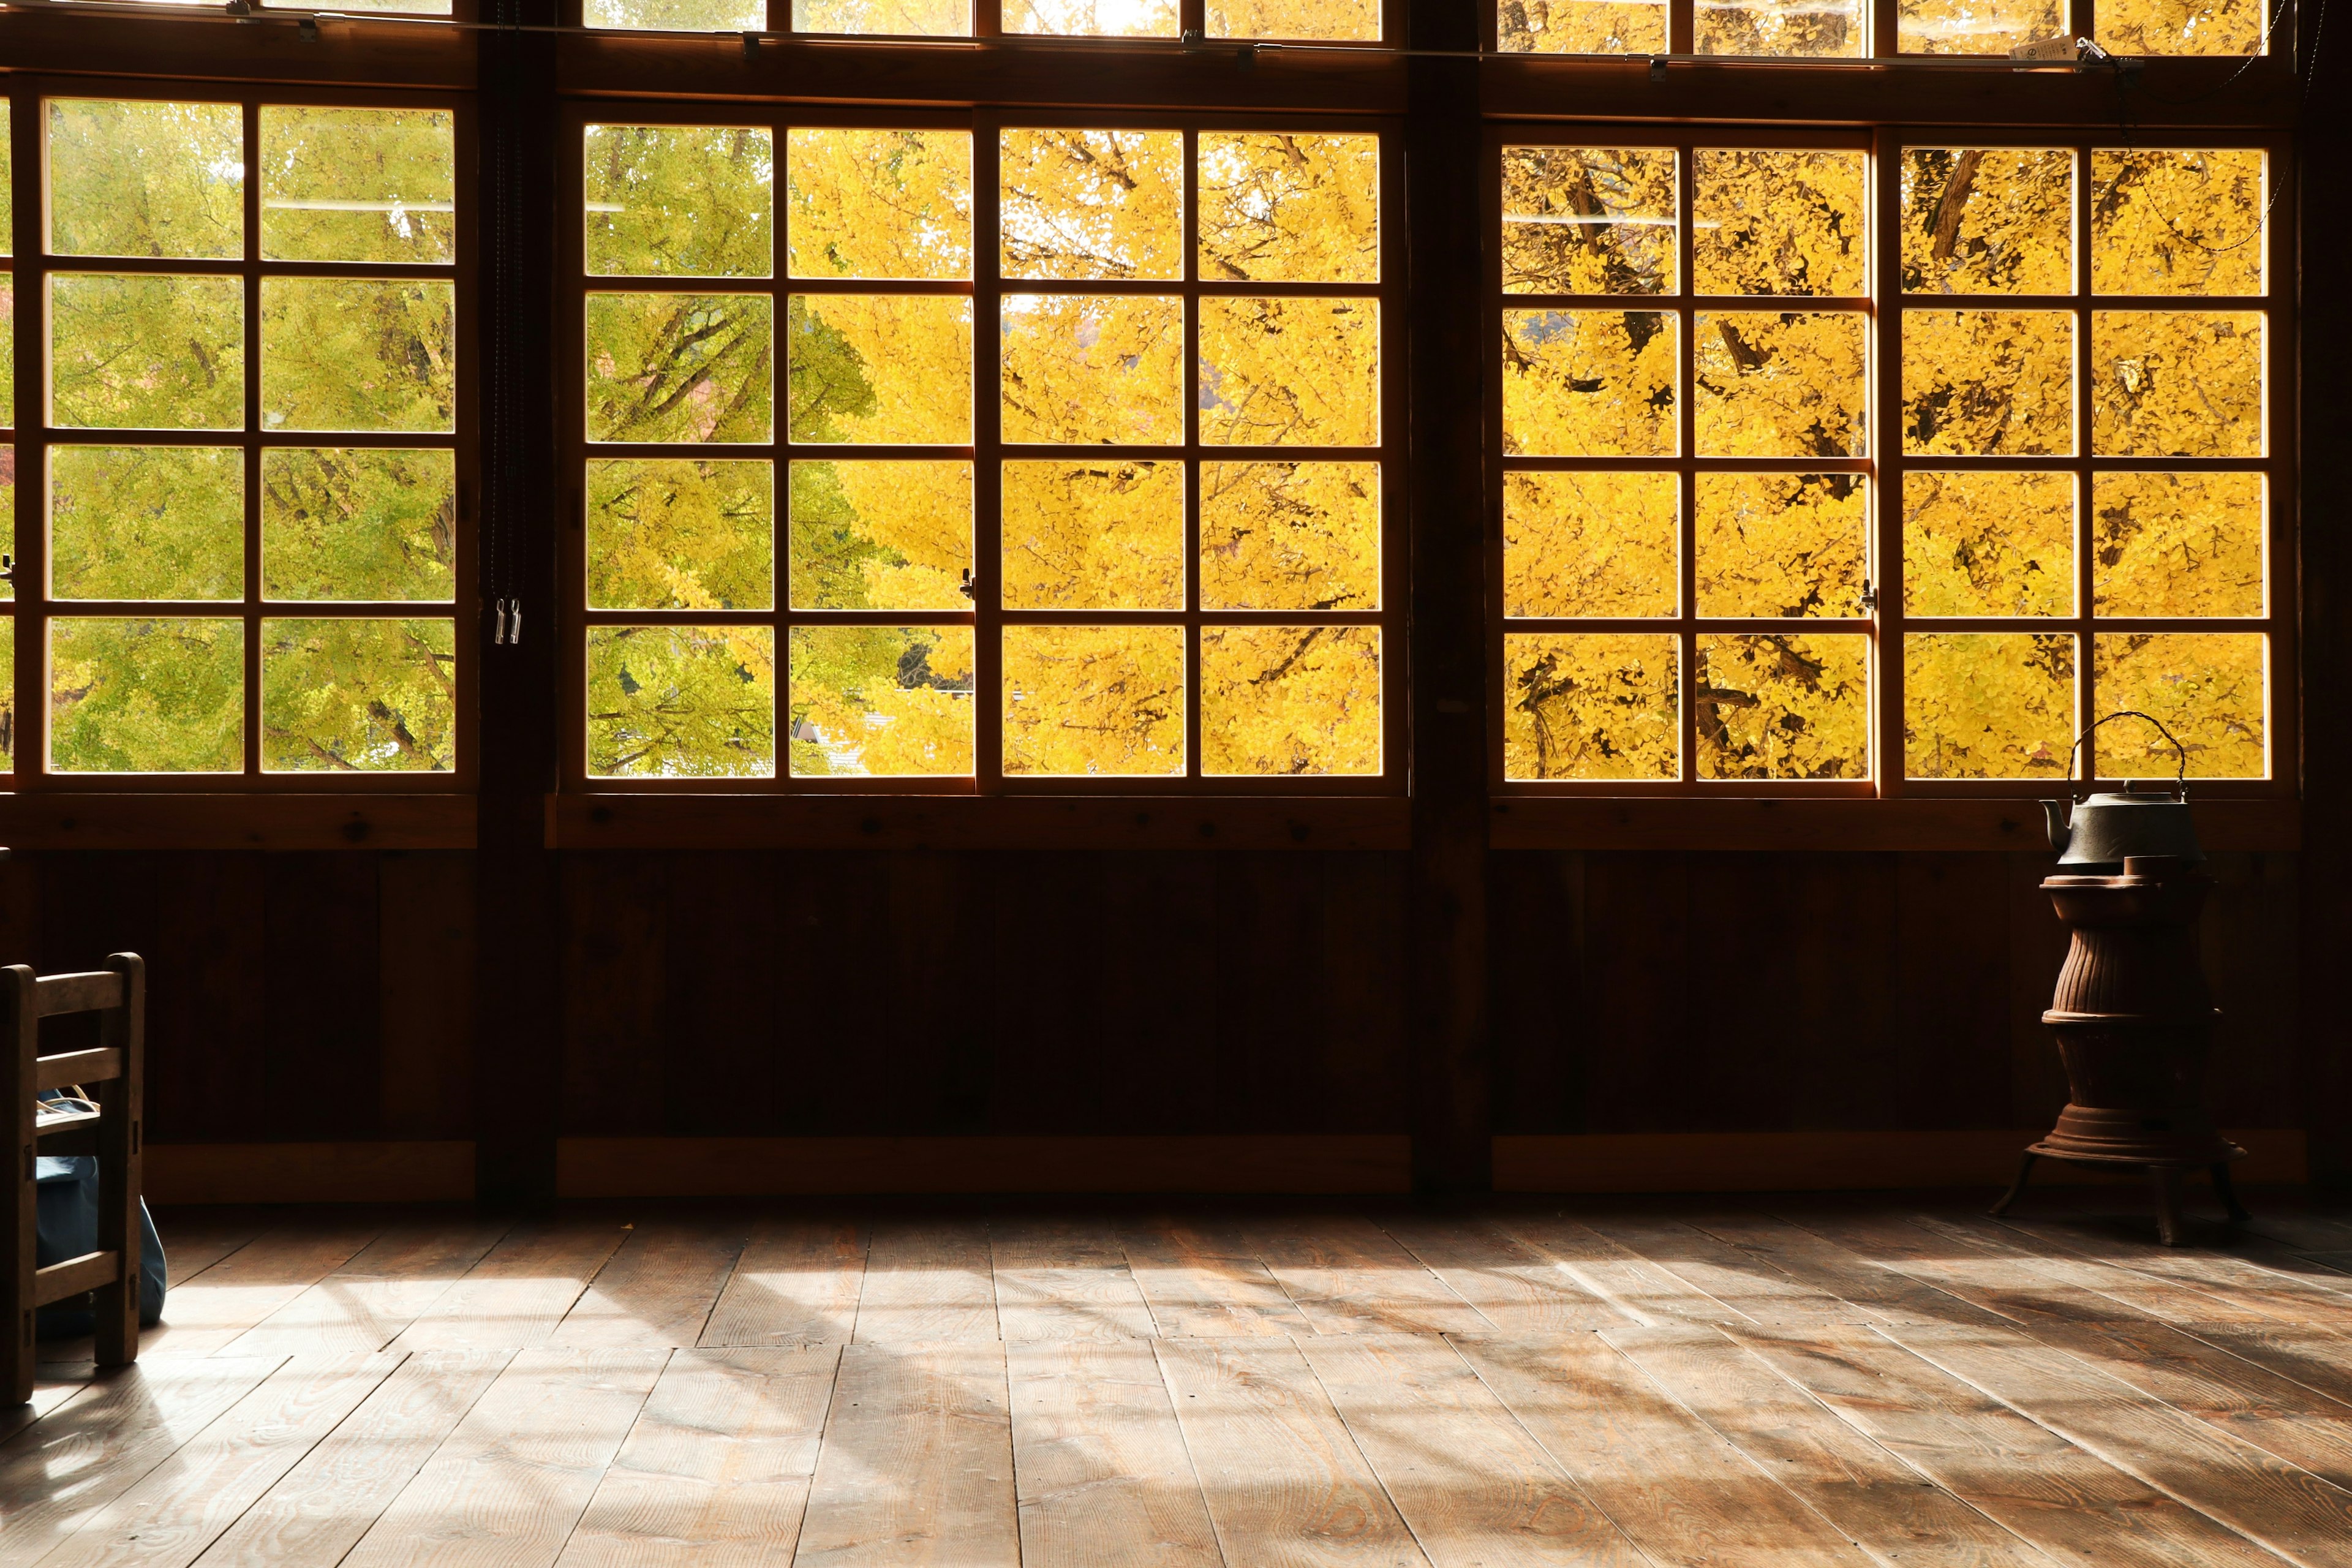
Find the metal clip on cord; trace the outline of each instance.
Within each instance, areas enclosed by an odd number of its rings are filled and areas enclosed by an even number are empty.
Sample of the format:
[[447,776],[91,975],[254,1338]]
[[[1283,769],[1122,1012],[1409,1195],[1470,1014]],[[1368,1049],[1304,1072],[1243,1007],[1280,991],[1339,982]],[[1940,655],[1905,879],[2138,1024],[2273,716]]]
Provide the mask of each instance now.
[[495,601],[495,625],[494,642],[499,645],[520,646],[521,639],[521,602],[519,597],[511,600],[501,598]]

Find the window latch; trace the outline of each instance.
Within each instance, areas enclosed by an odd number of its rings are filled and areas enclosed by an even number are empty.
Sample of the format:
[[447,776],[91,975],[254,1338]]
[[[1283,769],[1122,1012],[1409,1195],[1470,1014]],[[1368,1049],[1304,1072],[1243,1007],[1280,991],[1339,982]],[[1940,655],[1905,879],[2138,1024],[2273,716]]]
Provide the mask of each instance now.
[[971,567],[962,568],[959,592],[969,601],[976,601],[976,587]]
[[1863,612],[1866,615],[1874,615],[1878,608],[1878,597],[1874,584],[1865,579],[1860,595],[1860,603]]

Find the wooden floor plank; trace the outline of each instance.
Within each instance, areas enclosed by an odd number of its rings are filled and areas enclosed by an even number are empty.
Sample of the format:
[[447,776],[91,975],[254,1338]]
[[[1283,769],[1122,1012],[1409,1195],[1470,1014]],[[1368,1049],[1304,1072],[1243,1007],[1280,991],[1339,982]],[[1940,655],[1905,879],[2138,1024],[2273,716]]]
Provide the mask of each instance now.
[[1304,1336],[1315,1330],[1261,1261],[1223,1226],[1162,1216],[1122,1226],[1121,1237],[1132,1277],[1150,1307],[1160,1334],[1179,1337],[1226,1337]]
[[2270,1320],[2352,1333],[2352,1279],[2315,1267],[2311,1255],[2295,1253],[2257,1238],[2215,1237],[2212,1244],[2174,1248],[2132,1235],[2124,1223],[2103,1216],[2011,1215],[1998,1222],[2027,1246],[2079,1257],[2173,1282],[2245,1309],[2244,1323]]
[[2352,1404],[2352,1341],[2325,1330],[2286,1325],[2251,1327],[2233,1325],[2203,1325],[2194,1330],[2194,1337],[2339,1403]]
[[990,1230],[997,1314],[1002,1337],[1009,1342],[1038,1340],[1108,1340],[1150,1338],[1155,1331],[1150,1309],[1138,1289],[1114,1226],[1108,1221],[1087,1221],[1066,1217],[1009,1216],[992,1219]]
[[604,1265],[549,1339],[550,1344],[581,1349],[696,1346],[746,1244],[746,1226],[698,1215],[675,1219],[656,1215],[635,1224],[624,1243]]
[[1022,1562],[1025,1568],[1091,1568],[1112,1563],[1137,1568],[1217,1568],[1221,1562],[1206,1505],[1148,1335],[1111,1342],[1030,1340],[1007,1343],[1006,1352]]
[[1591,1229],[1656,1267],[1678,1277],[1747,1319],[1759,1323],[1795,1326],[1868,1321],[1868,1315],[1852,1303],[1794,1279],[1766,1259],[1749,1255],[1672,1215],[1586,1211],[1580,1215]]
[[384,1347],[470,1270],[509,1227],[506,1221],[444,1216],[394,1223],[331,1274],[317,1282],[228,1344],[226,1353],[297,1355],[370,1352]]
[[1388,1234],[1359,1215],[1309,1213],[1255,1220],[1242,1228],[1259,1258],[1318,1333],[1492,1333],[1496,1328]]
[[1434,1337],[1323,1336],[1300,1347],[1372,1468],[1434,1568],[1479,1568],[1486,1564],[1577,1565],[1580,1568],[1646,1568],[1647,1560],[1531,1437],[1450,1344]]
[[2128,1301],[2053,1274],[2036,1259],[2018,1253],[1999,1253],[1915,1226],[1906,1217],[1876,1210],[1786,1208],[1780,1216],[1816,1235],[2014,1323],[2102,1322],[2121,1320],[2158,1321]]
[[1748,1319],[1684,1279],[1644,1260],[1577,1220],[1562,1214],[1516,1213],[1496,1219],[1497,1226],[1553,1261],[1588,1291],[1613,1305],[1638,1325],[1655,1325],[1680,1321],[1747,1322]]
[[1922,1212],[1908,1216],[1916,1226],[1998,1258],[2028,1260],[2041,1275],[2115,1300],[2138,1314],[2178,1324],[2266,1322],[2276,1319],[2212,1289],[2210,1276],[2168,1277],[2075,1252],[2032,1243],[2032,1239],[1981,1215]]
[[935,1219],[879,1220],[873,1226],[854,1332],[855,1341],[926,1343],[954,1339],[998,1339],[999,1333],[992,1259],[984,1224]]
[[2012,1321],[1763,1211],[1724,1209],[1696,1211],[1685,1221],[1735,1248],[1854,1307],[1869,1321],[1893,1322],[1970,1322],[1997,1326]]
[[509,1232],[471,1270],[436,1299],[397,1338],[394,1347],[408,1350],[517,1348],[545,1344],[602,1268],[630,1235],[617,1220],[597,1216],[579,1216],[524,1224]]
[[1873,1560],[1826,1519],[1699,1420],[1597,1334],[1461,1342],[1459,1349],[1481,1378],[1591,1499],[1656,1563],[1687,1568],[1717,1564],[1804,1564],[1806,1568],[1860,1568]]
[[323,1219],[301,1219],[269,1229],[182,1284],[168,1289],[161,1323],[142,1334],[142,1358],[219,1354],[239,1338],[347,1263],[383,1233],[382,1218],[332,1216]]
[[1251,1568],[1423,1568],[1427,1562],[1296,1343],[1265,1338],[1160,1340],[1155,1349],[1227,1563]]
[[508,1363],[513,1352],[503,1349],[413,1352],[357,1409],[237,1520],[198,1560],[202,1568],[300,1568],[340,1562],[419,1470]]
[[246,1246],[269,1227],[274,1218],[268,1210],[250,1208],[223,1209],[164,1210],[155,1215],[158,1238],[163,1244],[166,1261],[167,1285],[174,1289]]
[[87,1394],[96,1384],[95,1367],[85,1362],[62,1363],[43,1362],[37,1364],[36,1381],[32,1397],[26,1404],[0,1409],[0,1443],[74,1399]]
[[837,1368],[837,1344],[801,1349],[730,1348],[680,1351],[670,1360],[558,1560],[560,1568],[761,1568],[792,1561]]
[[1634,1322],[1626,1312],[1589,1289],[1550,1258],[1476,1215],[1405,1213],[1380,1215],[1380,1225],[1451,1290],[1475,1309],[1497,1331],[1507,1334],[1563,1332]]
[[2050,1568],[2050,1558],[1971,1506],[1934,1484],[1890,1451],[1879,1446],[1717,1329],[1694,1326],[1603,1331],[1602,1336],[1696,1415],[1873,1555],[1888,1563],[1941,1565],[1945,1568]]
[[706,1347],[741,1346],[794,1347],[847,1342],[853,1334],[866,1267],[867,1241],[863,1226],[845,1220],[770,1215],[758,1221],[702,1332],[700,1343]]
[[825,1568],[1015,1568],[1020,1553],[1003,1345],[994,1341],[966,1338],[927,1344],[859,1341],[845,1348],[793,1563]]
[[342,1568],[541,1568],[553,1564],[670,1354],[661,1350],[580,1351],[537,1347],[521,1349],[343,1561]]

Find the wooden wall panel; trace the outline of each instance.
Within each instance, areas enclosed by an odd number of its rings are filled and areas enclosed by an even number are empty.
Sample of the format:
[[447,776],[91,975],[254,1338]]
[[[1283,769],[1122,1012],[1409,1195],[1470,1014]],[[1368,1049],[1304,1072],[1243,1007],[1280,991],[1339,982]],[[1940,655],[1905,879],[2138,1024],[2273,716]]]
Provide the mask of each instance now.
[[[268,855],[261,858],[264,977],[260,985],[265,1073],[261,1095],[272,1127],[300,1126],[306,1138],[356,1141],[382,1136],[382,1011],[367,1002],[381,995],[379,855],[364,852]],[[186,1044],[201,1047],[201,1036]]]
[[404,852],[383,855],[378,864],[382,1127],[386,1138],[431,1142],[461,1139],[472,1129],[473,1007],[475,990],[475,861],[470,852]]

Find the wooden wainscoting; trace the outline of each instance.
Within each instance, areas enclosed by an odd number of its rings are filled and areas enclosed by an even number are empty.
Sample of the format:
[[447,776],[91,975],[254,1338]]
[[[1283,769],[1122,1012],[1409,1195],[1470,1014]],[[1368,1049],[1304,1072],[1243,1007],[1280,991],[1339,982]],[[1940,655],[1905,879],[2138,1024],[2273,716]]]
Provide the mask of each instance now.
[[144,1151],[144,1194],[152,1204],[467,1202],[475,1196],[475,1143],[470,1141],[354,1141],[351,1142],[217,1144],[150,1143]]
[[[2006,1185],[2016,1174],[2021,1153],[2042,1131],[1988,1131],[1662,1133],[1501,1136],[1494,1140],[1494,1186],[1497,1192],[1628,1193],[1866,1190]],[[2241,1183],[2301,1183],[2306,1180],[2305,1135],[2301,1130],[2233,1130],[2225,1134],[2249,1152],[2232,1172]],[[2044,1160],[2033,1173],[2036,1185],[2119,1180],[2115,1174]],[[2119,1179],[2142,1180],[2137,1170]]]

